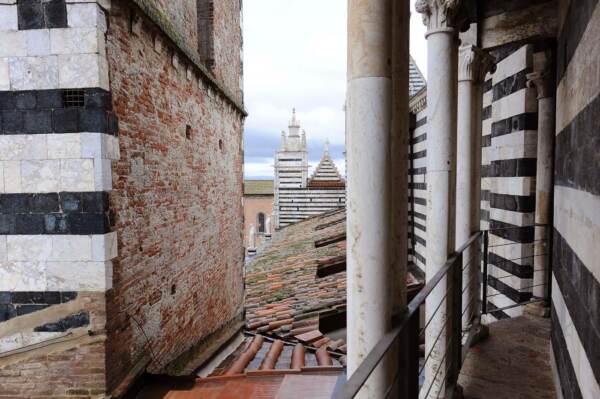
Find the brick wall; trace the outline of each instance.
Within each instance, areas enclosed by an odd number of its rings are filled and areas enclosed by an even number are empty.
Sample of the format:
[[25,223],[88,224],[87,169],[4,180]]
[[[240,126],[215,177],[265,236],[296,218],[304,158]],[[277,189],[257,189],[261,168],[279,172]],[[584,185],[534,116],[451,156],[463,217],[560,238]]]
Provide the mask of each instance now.
[[[198,342],[224,325],[241,311],[243,296],[242,273],[243,250],[242,235],[242,116],[213,90],[208,88],[184,57],[160,35],[149,20],[144,20],[140,28],[130,33],[130,10],[120,3],[113,3],[109,24],[107,50],[114,110],[120,121],[120,161],[115,163],[113,171],[113,190],[110,197],[115,230],[119,232],[119,254],[114,263],[114,287],[108,298],[108,361],[111,365],[108,383],[111,389],[147,354],[151,354],[150,372],[159,372]],[[239,49],[240,41],[232,41],[227,45]]]
[[214,47],[214,64],[211,71],[220,83],[234,96],[237,101],[242,101],[242,84],[241,80],[242,64],[241,47],[231,43],[241,43],[242,38],[240,0],[184,0],[179,1],[163,0],[138,0],[139,3],[146,4],[156,10],[159,18],[168,23],[174,34],[181,38],[183,44],[200,57],[198,49],[198,1],[203,3],[212,2],[213,12],[213,29],[211,41]]
[[241,48],[229,45],[233,42],[241,42],[242,38],[241,21],[241,13],[239,9],[242,0],[214,0],[214,32],[215,64],[214,71],[215,75],[234,95],[240,102],[242,98],[242,61]]

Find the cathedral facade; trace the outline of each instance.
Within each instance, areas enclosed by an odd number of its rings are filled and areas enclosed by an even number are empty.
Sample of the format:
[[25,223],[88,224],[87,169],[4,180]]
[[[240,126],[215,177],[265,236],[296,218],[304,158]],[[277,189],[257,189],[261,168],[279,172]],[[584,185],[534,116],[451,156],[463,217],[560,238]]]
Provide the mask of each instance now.
[[279,229],[307,218],[329,211],[345,207],[345,183],[329,154],[328,144],[326,144],[322,158],[313,174],[309,177],[309,170],[306,134],[301,128],[294,111],[288,129],[288,134],[282,131],[281,146],[275,157],[275,197],[274,208],[275,228]]

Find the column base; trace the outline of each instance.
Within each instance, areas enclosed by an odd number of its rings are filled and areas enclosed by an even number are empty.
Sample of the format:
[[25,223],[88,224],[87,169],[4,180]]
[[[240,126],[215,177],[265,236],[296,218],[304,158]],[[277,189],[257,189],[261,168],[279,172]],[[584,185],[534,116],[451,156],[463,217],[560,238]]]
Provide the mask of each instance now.
[[489,327],[486,325],[480,324],[478,329],[474,336],[472,341],[470,347],[472,347],[481,342],[485,340],[489,337]]
[[539,301],[533,302],[528,304],[524,306],[524,311],[528,314],[539,317],[547,318],[550,317],[550,308],[549,304],[545,301]]

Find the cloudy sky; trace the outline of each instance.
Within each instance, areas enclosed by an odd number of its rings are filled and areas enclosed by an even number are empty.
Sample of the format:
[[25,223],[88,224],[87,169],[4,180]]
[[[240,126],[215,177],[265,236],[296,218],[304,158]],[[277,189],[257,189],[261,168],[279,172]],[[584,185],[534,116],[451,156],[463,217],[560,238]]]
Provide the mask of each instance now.
[[[309,161],[314,168],[322,156],[324,142],[328,139],[332,156],[343,174],[344,124],[343,108],[346,88],[346,16],[347,0],[245,0],[244,5],[244,78],[245,104],[249,113],[245,126],[245,178],[273,178],[273,157],[279,146],[282,129],[287,131],[292,108],[296,108],[301,125],[307,134]],[[422,72],[426,74],[426,52],[424,34],[425,30],[419,14],[415,14],[413,9],[411,20],[411,52]]]

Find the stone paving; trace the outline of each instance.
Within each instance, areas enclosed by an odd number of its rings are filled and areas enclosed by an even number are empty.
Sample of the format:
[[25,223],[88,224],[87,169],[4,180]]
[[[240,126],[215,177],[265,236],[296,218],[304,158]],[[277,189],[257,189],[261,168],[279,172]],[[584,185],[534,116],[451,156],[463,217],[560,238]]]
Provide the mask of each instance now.
[[550,319],[526,315],[520,317],[498,321],[489,325],[489,337],[471,348],[464,363],[459,379],[459,383],[463,388],[464,399],[540,399],[556,397],[550,360]]

